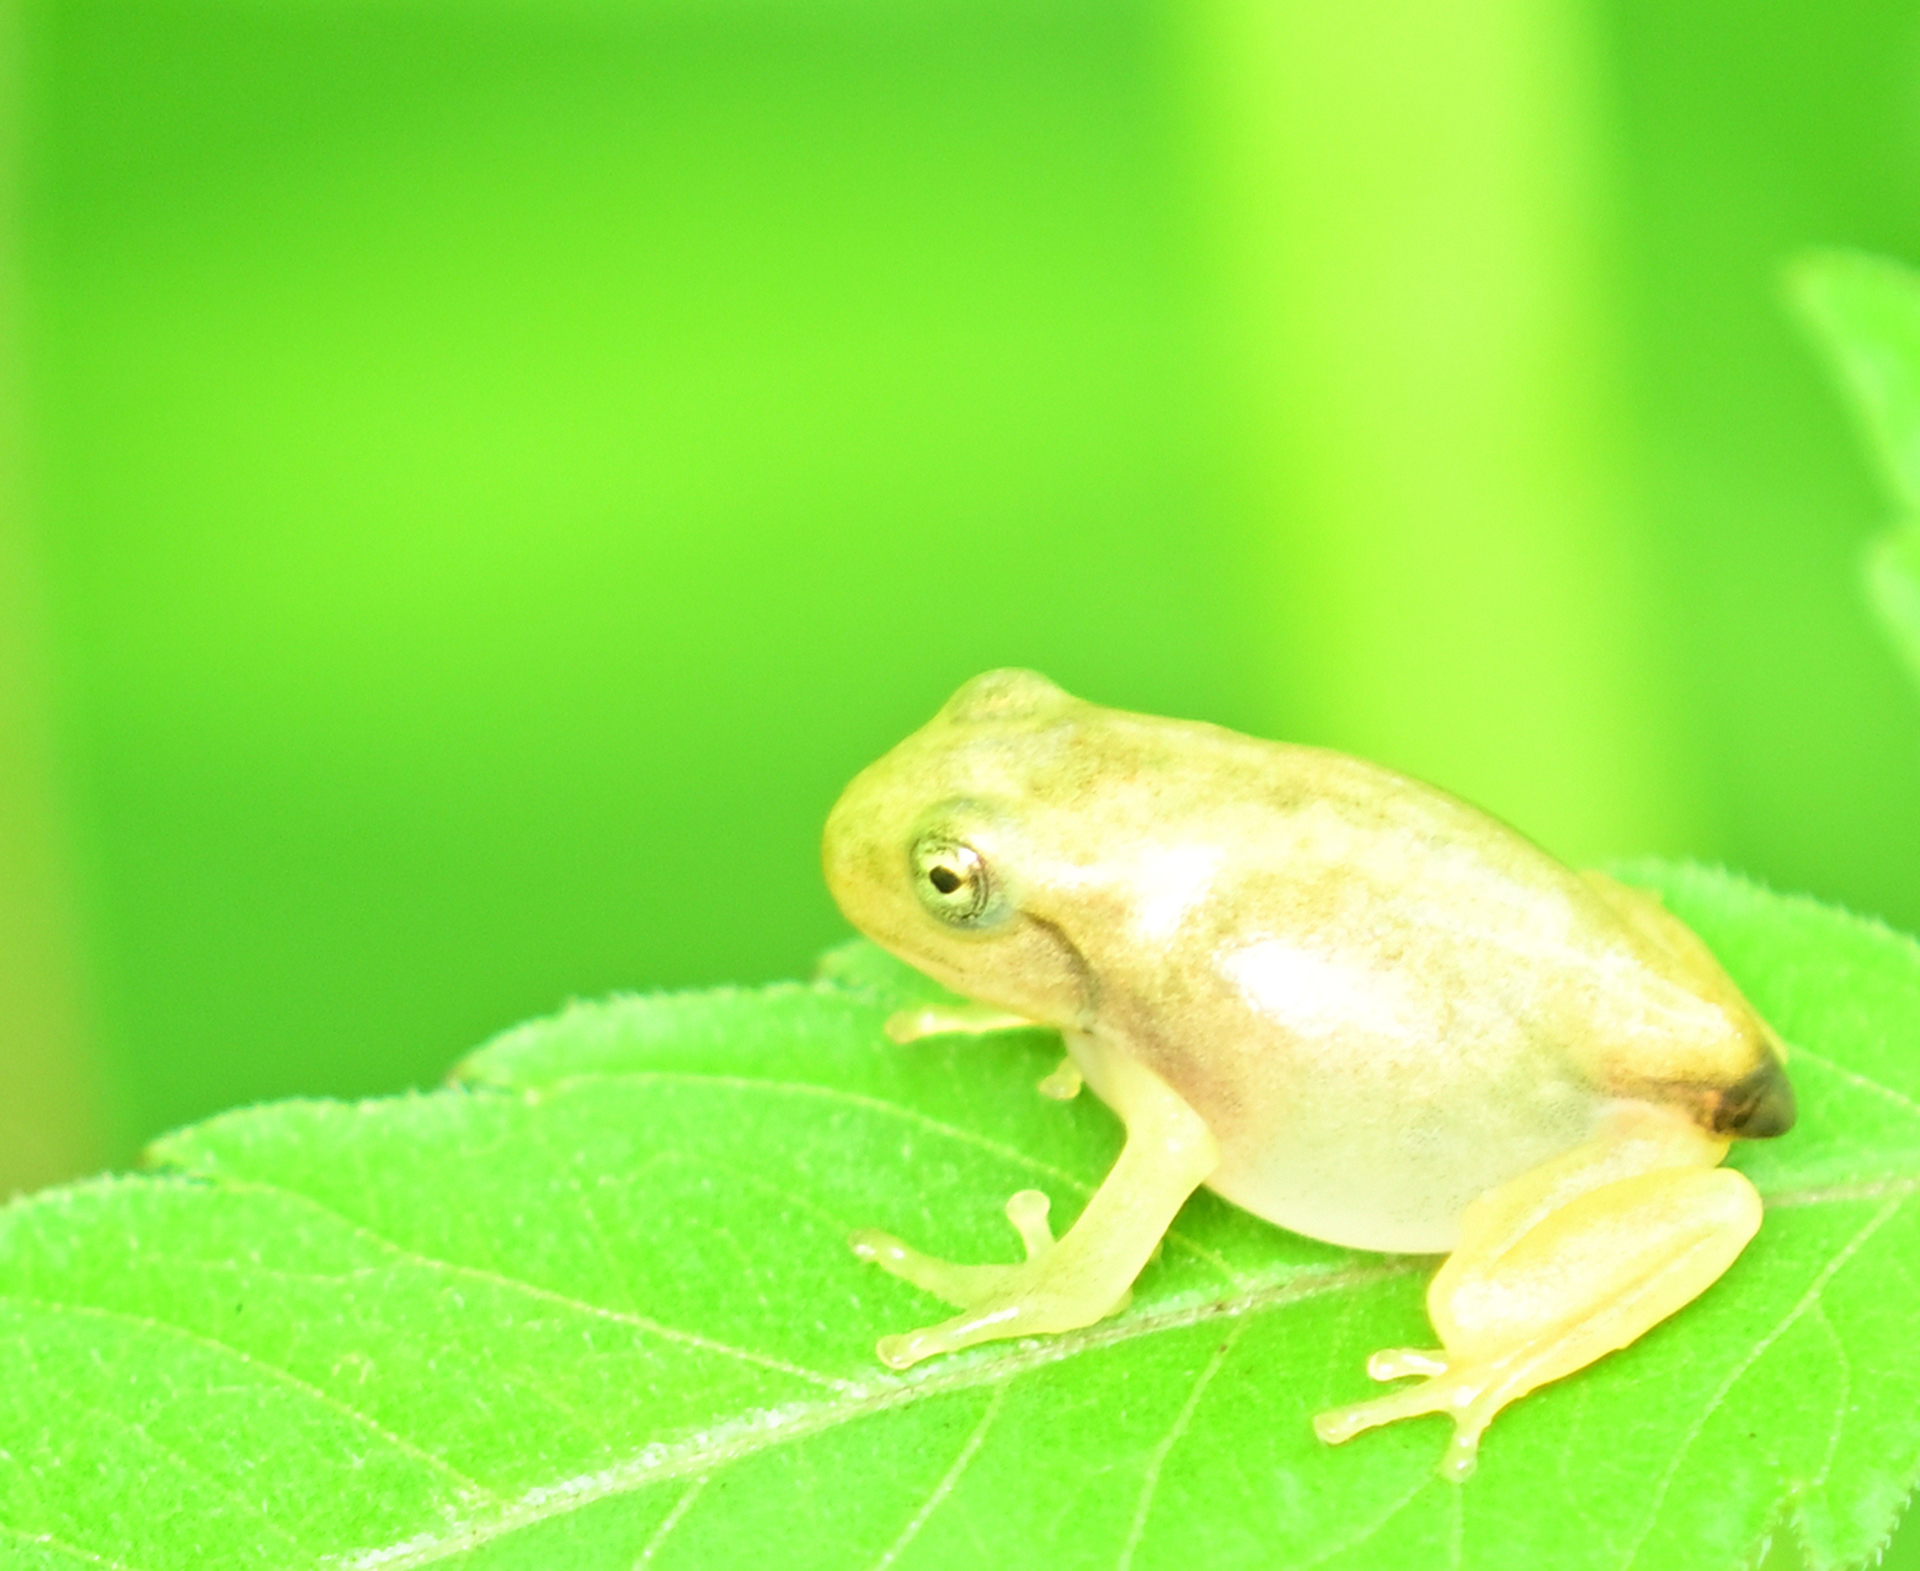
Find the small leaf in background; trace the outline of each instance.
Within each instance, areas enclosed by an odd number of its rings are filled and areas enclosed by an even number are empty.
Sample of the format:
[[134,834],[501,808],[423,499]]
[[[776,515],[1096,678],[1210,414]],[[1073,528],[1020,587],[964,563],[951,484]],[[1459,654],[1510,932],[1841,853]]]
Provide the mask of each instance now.
[[1909,523],[1870,542],[1865,559],[1866,586],[1869,602],[1903,659],[1914,681],[1920,685],[1920,524]]
[[[1854,253],[1829,252],[1802,259],[1792,274],[1793,295],[1840,378],[1861,420],[1869,446],[1909,520],[1920,520],[1920,274],[1887,260]],[[1911,521],[1869,544],[1864,565],[1867,601],[1916,682],[1920,684],[1920,522]]]
[[1063,1107],[1033,1089],[1060,1051],[1044,1030],[888,1044],[882,1022],[929,986],[863,943],[833,952],[818,983],[597,1002],[510,1031],[470,1059],[451,1089],[360,1104],[290,1102],[237,1112],[168,1137],[153,1172],[55,1190],[0,1210],[0,1568],[219,1571],[223,1567],[625,1571],[633,1567],[1396,1567],[1743,1568],[1778,1534],[1815,1570],[1862,1564],[1884,1543],[1920,1468],[1920,1344],[1913,1335],[1920,1212],[1920,946],[1873,924],[1701,869],[1629,868],[1697,927],[1792,1044],[1801,1127],[1734,1154],[1769,1202],[1762,1233],[1719,1285],[1637,1343],[1502,1414],[1464,1487],[1434,1476],[1448,1421],[1424,1418],[1327,1449],[1311,1435],[1311,1413],[1365,1395],[1370,1351],[1428,1339],[1422,1299],[1431,1261],[1351,1252],[1288,1235],[1204,1194],[1186,1208],[1122,1317],[1062,1337],[978,1348],[898,1376],[877,1365],[873,1339],[927,1318],[926,1299],[850,1255],[848,1230],[879,1225],[955,1258],[1014,1258],[1000,1204],[1016,1188],[1043,1187],[1069,1221],[1119,1149],[1117,1122],[1089,1097]]

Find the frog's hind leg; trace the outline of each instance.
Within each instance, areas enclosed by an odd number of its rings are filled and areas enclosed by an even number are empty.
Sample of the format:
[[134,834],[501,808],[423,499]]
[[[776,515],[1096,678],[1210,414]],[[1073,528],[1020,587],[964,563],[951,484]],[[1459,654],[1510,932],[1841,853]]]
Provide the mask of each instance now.
[[1439,1351],[1384,1350],[1367,1367],[1377,1381],[1424,1375],[1422,1384],[1315,1417],[1319,1437],[1336,1444],[1369,1427],[1424,1413],[1446,1412],[1456,1430],[1440,1471],[1459,1480],[1473,1471],[1480,1434],[1504,1405],[1629,1343],[1704,1291],[1736,1258],[1761,1223],[1760,1197],[1743,1175],[1717,1166],[1727,1147],[1676,1113],[1638,1106],[1615,1114],[1598,1138],[1481,1197],[1462,1216],[1460,1244],[1430,1284],[1427,1307],[1443,1346]]

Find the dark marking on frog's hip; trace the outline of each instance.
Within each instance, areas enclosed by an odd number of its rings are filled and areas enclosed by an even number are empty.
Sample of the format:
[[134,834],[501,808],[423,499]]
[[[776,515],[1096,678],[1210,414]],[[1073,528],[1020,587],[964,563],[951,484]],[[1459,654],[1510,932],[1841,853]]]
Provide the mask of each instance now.
[[1773,1138],[1788,1132],[1796,1120],[1796,1097],[1783,1065],[1770,1058],[1736,1083],[1709,1094],[1706,1105],[1707,1125],[1713,1134],[1749,1139]]

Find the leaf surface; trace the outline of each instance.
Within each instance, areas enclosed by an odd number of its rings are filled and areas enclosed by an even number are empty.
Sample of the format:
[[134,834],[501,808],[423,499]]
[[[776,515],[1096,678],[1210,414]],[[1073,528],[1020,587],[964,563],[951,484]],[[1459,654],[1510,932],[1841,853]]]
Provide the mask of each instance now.
[[1871,609],[1916,683],[1920,683],[1920,275],[1885,259],[1834,251],[1805,258],[1794,271],[1794,291],[1803,312],[1834,367],[1860,419],[1870,449],[1908,521],[1870,542],[1863,561],[1866,596]]
[[1089,1097],[1063,1107],[1034,1094],[1059,1045],[1039,1030],[889,1045],[882,1020],[928,987],[864,944],[835,952],[818,984],[589,1003],[509,1032],[472,1057],[451,1089],[361,1104],[285,1103],[230,1114],[162,1141],[155,1172],[55,1190],[0,1211],[0,1566],[37,1568],[404,1567],[514,1568],[803,1567],[1742,1566],[1770,1531],[1792,1531],[1810,1567],[1861,1563],[1885,1540],[1920,1467],[1920,1359],[1912,1335],[1920,1168],[1920,946],[1881,927],[1704,870],[1642,864],[1627,873],[1662,888],[1792,1043],[1802,1123],[1789,1138],[1735,1151],[1770,1203],[1762,1233],[1720,1285],[1636,1344],[1506,1412],[1464,1487],[1434,1476],[1446,1421],[1431,1417],[1323,1448],[1307,1426],[1313,1411],[1365,1395],[1370,1351],[1428,1340],[1422,1298],[1429,1261],[1350,1252],[1280,1233],[1203,1194],[1188,1206],[1123,1317],[1063,1338],[982,1348],[895,1377],[871,1356],[876,1336],[926,1321],[938,1306],[850,1256],[848,1230],[877,1224],[955,1258],[1012,1258],[1001,1201],[1019,1187],[1047,1189],[1061,1221],[1076,1212],[1119,1148],[1116,1121]]

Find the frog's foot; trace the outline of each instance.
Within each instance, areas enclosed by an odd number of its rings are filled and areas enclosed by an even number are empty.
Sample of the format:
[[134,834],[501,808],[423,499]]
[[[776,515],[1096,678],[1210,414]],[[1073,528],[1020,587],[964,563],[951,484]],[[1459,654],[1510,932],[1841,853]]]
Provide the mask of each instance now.
[[1456,1428],[1440,1472],[1457,1480],[1473,1472],[1480,1436],[1503,1406],[1631,1342],[1704,1291],[1727,1269],[1759,1227],[1762,1205],[1752,1185],[1737,1172],[1714,1166],[1726,1147],[1677,1117],[1639,1111],[1615,1121],[1601,1138],[1486,1194],[1463,1213],[1460,1246],[1436,1275],[1428,1294],[1428,1309],[1444,1347],[1438,1351],[1395,1349],[1375,1354],[1367,1368],[1376,1381],[1423,1375],[1421,1384],[1315,1417],[1319,1437],[1337,1444],[1370,1427],[1429,1412],[1447,1412]]
[[880,1339],[875,1350],[883,1362],[896,1369],[985,1340],[1072,1328],[1120,1311],[1131,1297],[1129,1288],[1118,1299],[1090,1309],[1060,1290],[1068,1284],[1049,1280],[1048,1262],[1057,1246],[1048,1223],[1049,1199],[1038,1190],[1023,1190],[1010,1197],[1005,1212],[1021,1239],[1028,1259],[1020,1265],[964,1265],[928,1256],[886,1233],[861,1229],[850,1238],[854,1254],[966,1311],[943,1323]]
[[1028,1259],[1017,1265],[962,1265],[931,1258],[885,1233],[863,1230],[851,1236],[855,1253],[963,1310],[949,1321],[878,1341],[878,1357],[899,1370],[923,1359],[988,1341],[1078,1329],[1117,1312],[1129,1302],[1133,1281],[1154,1251],[1183,1202],[1218,1164],[1214,1139],[1199,1116],[1148,1068],[1115,1051],[1103,1064],[1098,1082],[1127,1125],[1127,1141],[1116,1164],[1068,1233],[1056,1241],[1047,1223],[1048,1200],[1036,1190],[1019,1191],[1007,1203],[1006,1214],[1023,1241]]
[[1020,1190],[1006,1203],[1006,1215],[1022,1239],[1029,1265],[961,1265],[925,1255],[888,1233],[867,1228],[852,1233],[849,1243],[858,1258],[878,1264],[885,1270],[958,1307],[970,1308],[1005,1291],[1035,1261],[1049,1253],[1056,1244],[1047,1221],[1050,1202],[1040,1190]]
[[1456,1429],[1438,1468],[1442,1475],[1454,1480],[1466,1479],[1476,1467],[1479,1438],[1498,1410],[1530,1387],[1515,1380],[1511,1371],[1464,1364],[1456,1371],[1443,1352],[1391,1348],[1374,1354],[1367,1365],[1369,1375],[1378,1382],[1418,1375],[1426,1377],[1423,1383],[1369,1401],[1320,1413],[1312,1419],[1317,1436],[1326,1443],[1339,1444],[1366,1429],[1431,1412],[1445,1412],[1453,1418]]

